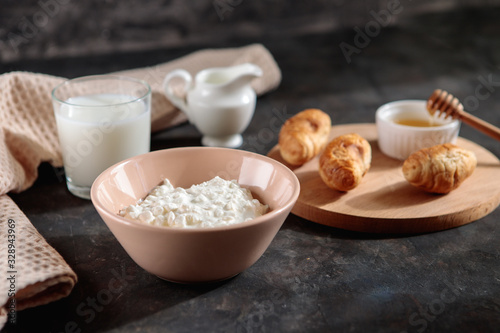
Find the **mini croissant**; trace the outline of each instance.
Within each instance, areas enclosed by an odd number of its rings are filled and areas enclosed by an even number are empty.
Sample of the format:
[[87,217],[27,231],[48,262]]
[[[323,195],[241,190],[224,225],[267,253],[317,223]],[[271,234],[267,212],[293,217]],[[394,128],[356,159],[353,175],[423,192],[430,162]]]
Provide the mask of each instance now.
[[301,165],[312,159],[323,149],[328,141],[329,134],[331,129],[331,120],[329,115],[318,109],[307,109],[288,119],[281,128],[279,135],[279,147],[282,158],[291,165]]
[[321,178],[328,187],[341,191],[348,191],[353,189],[359,185],[363,177],[370,168],[372,155],[371,147],[367,140],[355,133],[342,135],[332,140],[326,147],[320,157],[319,164],[319,173]]
[[452,144],[447,143],[419,150],[410,155],[403,164],[402,170],[405,178],[410,184],[427,192],[444,194],[448,193],[457,188],[472,174],[475,169],[477,162],[476,158],[473,152],[464,149]]

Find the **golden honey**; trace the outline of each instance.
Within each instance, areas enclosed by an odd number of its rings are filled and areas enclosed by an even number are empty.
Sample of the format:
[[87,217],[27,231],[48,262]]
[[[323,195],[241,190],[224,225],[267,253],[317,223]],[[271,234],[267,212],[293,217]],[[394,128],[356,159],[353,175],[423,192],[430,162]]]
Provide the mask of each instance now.
[[431,120],[408,119],[397,119],[393,121],[400,125],[410,126],[417,127],[436,127],[442,125]]

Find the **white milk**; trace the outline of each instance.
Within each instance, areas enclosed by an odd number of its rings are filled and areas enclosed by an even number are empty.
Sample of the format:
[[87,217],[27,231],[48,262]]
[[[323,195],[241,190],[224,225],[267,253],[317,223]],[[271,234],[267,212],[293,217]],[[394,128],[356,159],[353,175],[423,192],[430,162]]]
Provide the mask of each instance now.
[[97,176],[108,167],[127,158],[148,152],[150,148],[150,117],[149,106],[142,100],[130,103],[137,98],[132,96],[112,94],[99,94],[69,98],[56,114],[56,118],[60,142],[63,154],[65,172],[69,183],[75,186],[90,187]]

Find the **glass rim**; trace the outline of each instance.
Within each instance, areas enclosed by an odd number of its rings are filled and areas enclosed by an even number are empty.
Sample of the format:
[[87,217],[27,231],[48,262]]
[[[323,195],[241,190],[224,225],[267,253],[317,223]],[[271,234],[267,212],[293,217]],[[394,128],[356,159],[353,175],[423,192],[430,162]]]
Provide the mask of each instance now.
[[[115,106],[124,105],[142,100],[152,93],[151,87],[146,81],[127,76],[122,75],[104,74],[100,74],[94,75],[83,76],[65,80],[57,85],[52,89],[51,96],[53,100],[63,104],[75,107],[86,107],[84,108],[92,107]],[[72,103],[68,103],[66,100],[62,100],[56,96],[56,91],[61,88],[75,82],[84,82],[89,81],[96,80],[98,79],[102,80],[111,79],[121,81],[127,81],[137,83],[142,85],[146,89],[145,93],[138,97],[134,97],[132,100],[124,102],[107,104],[103,105],[88,105]]]

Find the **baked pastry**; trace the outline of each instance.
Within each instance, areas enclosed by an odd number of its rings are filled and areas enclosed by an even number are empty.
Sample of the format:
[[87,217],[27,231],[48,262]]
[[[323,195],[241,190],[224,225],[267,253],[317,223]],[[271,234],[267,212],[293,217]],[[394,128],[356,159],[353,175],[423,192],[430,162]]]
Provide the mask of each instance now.
[[321,178],[328,187],[341,191],[348,191],[353,189],[359,185],[363,177],[369,169],[371,164],[371,147],[367,140],[355,133],[342,135],[330,141],[320,156],[319,165],[319,173]]
[[463,181],[471,175],[475,169],[477,161],[474,153],[449,143],[437,145],[429,148],[422,149],[413,153],[404,161],[402,169],[405,179],[412,185],[428,192],[445,194],[459,187]]
[[318,109],[307,109],[300,112],[287,120],[281,128],[279,135],[279,148],[282,158],[288,163],[292,165],[301,165],[318,155],[325,146],[328,141],[329,134],[331,129],[331,120],[329,115]]

